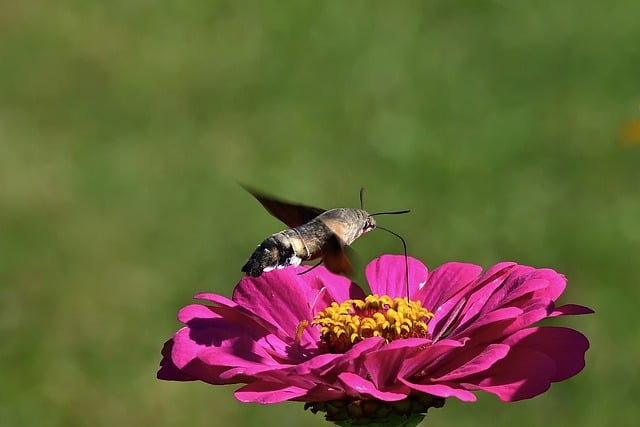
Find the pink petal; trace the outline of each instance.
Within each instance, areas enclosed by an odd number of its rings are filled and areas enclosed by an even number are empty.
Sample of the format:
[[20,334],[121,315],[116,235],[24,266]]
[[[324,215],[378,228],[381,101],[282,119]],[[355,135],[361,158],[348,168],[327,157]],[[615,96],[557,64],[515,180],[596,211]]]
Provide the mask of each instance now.
[[[550,281],[542,279],[525,280],[505,281],[488,299],[484,305],[483,311],[487,312],[496,308],[508,305],[519,306],[522,302],[527,301],[527,298],[522,298],[519,302],[517,298],[525,297],[532,298],[537,295],[537,291],[544,291],[539,293],[546,293]],[[548,298],[544,298],[550,302],[554,300]]]
[[[457,379],[485,371],[508,354],[510,347],[504,344],[494,344],[469,347],[473,342],[466,341],[467,346],[462,343],[450,340],[442,340],[427,349],[421,354],[407,359],[404,370],[399,376],[411,382],[423,385],[433,383],[453,383]],[[429,349],[440,347],[437,352]]]
[[[182,314],[185,319],[190,318],[188,326],[181,329],[174,335],[171,357],[171,361],[176,368],[190,376],[214,384],[223,384],[239,381],[246,376],[244,372],[251,369],[254,373],[283,366],[282,363],[292,357],[291,362],[296,363],[296,353],[287,345],[237,309],[193,305],[185,308]],[[222,312],[222,314],[213,312],[214,310]]]
[[561,293],[564,289],[566,284],[566,279],[561,275],[550,269],[533,270],[529,267],[521,266],[517,266],[498,288],[496,288],[483,304],[483,311],[487,312],[499,307],[510,305],[513,306],[521,306],[530,299],[547,300],[549,306]]
[[[479,277],[475,284],[478,286],[491,286],[495,283],[501,283],[515,270],[520,266],[516,263],[512,262],[501,262],[491,267]],[[532,269],[528,266],[529,270]]]
[[[300,364],[278,364],[269,366],[263,365],[253,365],[242,369],[242,374],[249,376],[263,376],[263,374],[268,372],[269,376],[286,382],[288,379],[298,377],[306,377],[310,378],[315,376],[323,382],[317,373],[328,366],[332,366],[340,361],[344,355],[327,353],[325,354],[320,354]],[[231,375],[229,370],[223,376],[223,378]]]
[[191,304],[184,307],[179,311],[178,316],[179,321],[186,324],[195,319],[216,319],[222,317],[211,310],[211,307],[199,304]]
[[407,355],[406,359],[403,363],[400,371],[398,377],[410,378],[416,376],[421,378],[430,377],[435,369],[438,369],[442,360],[446,358],[451,354],[455,354],[459,349],[463,349],[469,339],[456,340],[444,339],[430,345],[418,347],[413,355]]
[[567,304],[556,308],[548,317],[556,317],[566,315],[574,315],[591,314],[595,311],[587,307],[575,304]]
[[172,338],[163,345],[162,354],[163,357],[160,363],[160,368],[157,374],[157,379],[177,381],[191,381],[197,379],[188,375],[176,366],[171,358],[172,351],[174,343]]
[[209,366],[196,358],[197,352],[193,352],[192,357],[184,354],[184,349],[176,348],[175,337],[168,342],[163,350],[162,368],[158,373],[158,377],[162,379],[181,381],[201,380],[213,384],[226,384],[230,382],[220,379],[220,375],[229,368],[224,366]]
[[463,325],[471,323],[483,310],[487,301],[496,289],[500,287],[507,276],[520,266],[509,263],[501,263],[491,268],[478,279],[469,288],[470,293],[465,298],[464,307],[460,315],[460,319],[457,325]]
[[203,344],[193,340],[191,335],[192,331],[188,328],[182,328],[174,337],[174,344],[172,352],[172,360],[179,369],[183,369],[186,365],[195,359],[199,359],[206,364],[213,366],[238,367],[260,365],[272,365],[277,364],[269,354],[262,348],[256,344],[256,341],[247,336],[238,336],[233,339],[222,341],[214,346],[207,344]]
[[326,353],[324,354],[319,354],[299,364],[295,365],[295,373],[298,375],[305,375],[314,374],[318,371],[326,368],[340,362],[344,358],[344,354]]
[[566,285],[566,281],[565,277],[550,269],[542,269],[536,270],[530,267],[518,265],[513,267],[508,277],[497,287],[492,290],[490,295],[483,304],[482,311],[487,312],[495,309],[499,307],[510,306],[518,306],[523,308],[531,300],[545,301],[550,309],[553,303],[563,291]]
[[556,373],[554,360],[538,350],[513,348],[507,357],[492,367],[489,371],[477,375],[477,379],[469,378],[462,384],[471,389],[483,390],[494,394],[504,401],[515,401],[530,398],[542,393],[550,387],[551,377]]
[[407,397],[410,391],[409,387],[401,385],[396,385],[395,391],[381,391],[370,381],[368,381],[358,375],[348,372],[344,372],[339,375],[339,378],[343,384],[348,394],[352,396],[362,396],[366,398],[373,398],[384,401],[396,401],[401,400]]
[[420,349],[431,345],[431,341],[426,339],[416,338],[405,339],[393,341],[381,348],[366,355],[364,365],[375,386],[381,389],[386,389],[390,387],[397,381],[397,377],[406,359],[421,351]]
[[[370,287],[373,294],[382,295],[387,295],[391,297],[406,297],[407,291],[407,284],[405,258],[403,255],[384,255],[369,263],[366,268],[365,274]],[[416,293],[426,282],[427,278],[427,269],[421,261],[411,257],[407,257],[408,266],[409,290],[412,295]]]
[[485,372],[480,373],[465,380],[469,387],[475,389],[481,389],[496,394],[502,401],[512,401],[530,398],[546,391],[552,382],[562,381],[578,373],[584,366],[584,354],[588,347],[588,342],[584,336],[578,332],[569,328],[553,327],[541,327],[521,330],[504,342],[512,347],[508,355]]
[[474,374],[484,372],[492,366],[498,361],[505,357],[509,353],[510,347],[505,344],[491,344],[483,348],[479,353],[469,360],[450,370],[446,374],[436,378],[430,379],[434,382],[448,382]]
[[241,377],[228,380],[221,379],[221,375],[229,368],[220,366],[210,366],[196,359],[194,359],[181,369],[182,372],[193,380],[199,380],[214,385],[223,385],[247,381],[246,379]]
[[504,281],[494,280],[476,289],[469,297],[454,333],[469,335],[468,328],[478,329],[483,326],[477,322],[491,312],[506,307],[520,307],[526,315],[526,320],[529,324],[524,324],[525,320],[524,316],[520,319],[519,326],[513,325],[509,331],[513,331],[519,327],[525,327],[548,316],[553,308],[553,300],[556,296],[557,291],[564,288],[564,277],[551,270],[535,270],[530,267],[517,265],[510,268],[508,277],[501,276]]
[[216,305],[232,308],[237,307],[238,304],[224,296],[216,294],[210,293],[199,293],[194,296],[195,299],[206,300],[204,301],[212,302]]
[[[332,301],[343,301],[351,297],[364,298],[364,292],[347,278],[331,273],[321,266],[308,273],[298,275],[309,267],[288,268],[280,269],[265,273],[257,278],[245,276],[234,290],[233,301],[256,316],[265,320],[276,326],[285,334],[292,338],[296,336],[297,329],[303,319],[310,322],[316,313],[330,305]],[[308,334],[313,329],[305,329],[301,337],[296,338],[302,346],[315,345],[319,334]]]
[[[456,338],[460,336],[469,336],[474,332],[483,336],[482,340],[490,340],[493,338],[501,338],[501,335],[486,337],[488,331],[487,326],[498,322],[509,321],[509,324],[523,314],[522,309],[515,307],[505,307],[486,314],[478,319],[467,319],[467,324],[459,325],[453,330],[449,336],[452,338]],[[507,326],[507,322],[505,322],[503,328]],[[473,337],[477,339],[481,338]]]
[[242,402],[250,402],[264,404],[278,403],[294,399],[305,395],[309,390],[300,387],[279,383],[273,383],[265,381],[258,381],[239,388],[234,394],[236,398]]
[[345,391],[341,389],[337,389],[323,384],[317,384],[314,388],[310,390],[304,395],[299,398],[291,399],[297,401],[314,402],[318,402],[343,399],[347,397]]
[[400,377],[399,381],[411,388],[411,389],[443,398],[455,397],[464,402],[475,402],[477,399],[475,395],[471,392],[454,383],[446,384],[419,384],[413,383]]
[[188,337],[196,344],[206,346],[221,346],[226,342],[241,339],[264,343],[274,351],[282,350],[286,346],[278,337],[286,341],[292,341],[285,335],[280,337],[281,331],[274,326],[246,312],[240,307],[235,309],[224,307],[190,305],[181,310],[180,317],[185,320],[189,331]]
[[[314,313],[323,309],[330,305],[333,301],[340,303],[350,299],[364,299],[366,295],[360,287],[349,279],[341,275],[337,275],[327,270],[324,266],[320,266],[308,273],[303,274],[302,277],[315,282],[314,287],[325,291],[323,304],[311,308]],[[312,295],[315,297],[316,293]],[[298,267],[301,269],[304,267]]]
[[556,367],[555,375],[550,380],[554,382],[562,381],[575,375],[583,369],[585,365],[584,356],[589,347],[589,342],[585,336],[579,332],[570,328],[546,326],[542,327],[530,328],[522,330],[512,335],[505,343],[518,348],[530,348],[544,353],[555,361]]
[[295,337],[297,327],[302,320],[312,321],[313,316],[309,303],[319,291],[317,286],[308,287],[308,279],[296,274],[296,268],[285,268],[265,273],[257,278],[247,276],[243,277],[233,293],[233,301],[257,317],[261,318],[272,324],[291,337]]
[[421,300],[424,307],[431,311],[437,311],[444,304],[448,301],[450,306],[454,306],[458,300],[462,297],[461,291],[475,280],[481,272],[481,267],[476,265],[464,263],[450,262],[437,268],[430,274],[426,283],[416,294],[411,296],[414,299]]
[[428,336],[435,342],[439,341],[445,334],[450,335],[451,331],[458,321],[466,303],[466,298],[451,298],[439,306],[434,312],[434,316],[428,323]]
[[[217,323],[203,321],[207,319],[225,319],[225,323],[230,324],[229,331],[239,328],[255,331],[255,339],[272,334],[283,342],[290,344],[295,341],[299,344],[295,347],[315,347],[319,335],[315,329],[305,328],[301,336],[297,336],[297,326],[295,331],[285,330],[254,314],[230,300],[215,294],[199,294],[195,297],[217,303],[213,306],[195,304],[189,305],[180,310],[178,318],[184,323],[193,326],[194,334],[198,333],[196,325],[212,325]],[[207,330],[199,335],[205,339],[216,336],[215,332]],[[283,350],[281,344],[277,351]]]
[[480,341],[497,341],[521,329],[526,328],[539,321],[548,317],[552,303],[545,299],[533,299],[524,304],[519,307],[510,307],[498,308],[493,311],[487,313],[481,312],[476,319],[470,319],[463,325],[457,325],[448,337],[455,338],[462,336],[467,336],[472,337],[475,342]]
[[364,356],[385,346],[385,342],[383,338],[379,337],[371,337],[359,342],[333,362],[315,374],[322,377],[329,381],[334,381],[341,372],[350,372],[365,375],[366,371],[364,364],[365,359]]
[[536,297],[546,297],[553,301],[557,300],[564,291],[566,287],[567,281],[566,277],[552,269],[545,268],[536,270],[526,279],[529,280],[540,279],[548,282],[548,285],[544,288],[543,292],[537,292]]
[[253,346],[245,348],[238,352],[230,346],[228,347],[209,347],[200,349],[197,355],[197,359],[210,366],[233,367],[237,370],[237,374],[244,374],[248,372],[252,375],[267,370],[275,368],[279,369],[288,365],[279,361],[273,359],[269,353],[259,346],[253,344]]

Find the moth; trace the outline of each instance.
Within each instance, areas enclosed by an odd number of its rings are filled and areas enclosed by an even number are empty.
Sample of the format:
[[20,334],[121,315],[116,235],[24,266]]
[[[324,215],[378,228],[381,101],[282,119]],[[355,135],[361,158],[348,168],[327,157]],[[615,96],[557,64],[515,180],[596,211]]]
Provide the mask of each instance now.
[[363,189],[360,190],[360,200],[361,208],[337,208],[328,210],[288,202],[276,199],[249,188],[245,187],[266,209],[270,213],[291,228],[270,235],[255,250],[244,265],[241,270],[249,276],[258,277],[264,272],[288,266],[298,266],[304,261],[320,259],[320,262],[304,272],[309,271],[323,263],[329,271],[347,276],[351,275],[353,268],[347,252],[349,246],[359,237],[377,228],[382,229],[401,238],[406,251],[406,245],[402,237],[391,231],[377,225],[374,215],[409,213],[409,210],[376,213],[370,214],[362,209]]

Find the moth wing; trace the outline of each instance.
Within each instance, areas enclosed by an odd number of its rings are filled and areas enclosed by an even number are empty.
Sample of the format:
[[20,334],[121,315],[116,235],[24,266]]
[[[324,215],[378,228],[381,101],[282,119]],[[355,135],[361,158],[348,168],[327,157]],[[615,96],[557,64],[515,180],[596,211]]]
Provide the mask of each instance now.
[[310,221],[325,211],[324,209],[286,202],[263,194],[253,189],[243,186],[246,190],[256,198],[265,208],[268,212],[291,228],[297,227]]
[[323,249],[323,262],[328,270],[336,274],[340,274],[349,277],[353,274],[353,267],[348,252],[351,252],[349,247],[344,245],[344,243],[334,234],[326,243]]

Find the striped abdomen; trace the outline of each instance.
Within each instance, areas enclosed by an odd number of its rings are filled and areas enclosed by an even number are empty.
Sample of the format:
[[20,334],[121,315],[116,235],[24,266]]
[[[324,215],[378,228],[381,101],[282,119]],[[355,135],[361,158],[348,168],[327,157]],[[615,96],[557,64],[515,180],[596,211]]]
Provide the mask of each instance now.
[[327,239],[334,233],[321,221],[314,220],[295,228],[286,230],[272,235],[263,241],[256,249],[242,268],[242,271],[251,276],[258,277],[264,272],[270,271],[276,268],[282,268],[290,265],[297,266],[303,261],[313,260],[322,256],[323,252],[322,248]]

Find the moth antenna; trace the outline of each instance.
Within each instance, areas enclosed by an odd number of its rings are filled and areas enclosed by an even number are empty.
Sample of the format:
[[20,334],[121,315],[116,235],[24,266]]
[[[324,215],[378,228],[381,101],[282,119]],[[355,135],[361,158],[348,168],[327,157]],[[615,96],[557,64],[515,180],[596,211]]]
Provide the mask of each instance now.
[[[390,215],[405,214],[410,212],[410,210],[402,210],[400,211],[389,211],[379,212],[372,214],[369,215],[371,216],[384,215]],[[360,206],[360,210],[364,210],[363,198],[364,192],[364,187],[361,187],[359,192]]]
[[406,243],[403,237],[389,229],[379,226],[377,226],[377,228],[387,232],[397,237],[401,240],[403,246],[405,265],[405,273],[406,285],[407,297],[407,301],[409,301],[409,286],[408,265],[408,261],[407,248]]
[[410,212],[410,210],[401,210],[399,211],[391,211],[379,212],[371,214],[370,215],[370,216],[385,215],[392,215],[405,214]]

